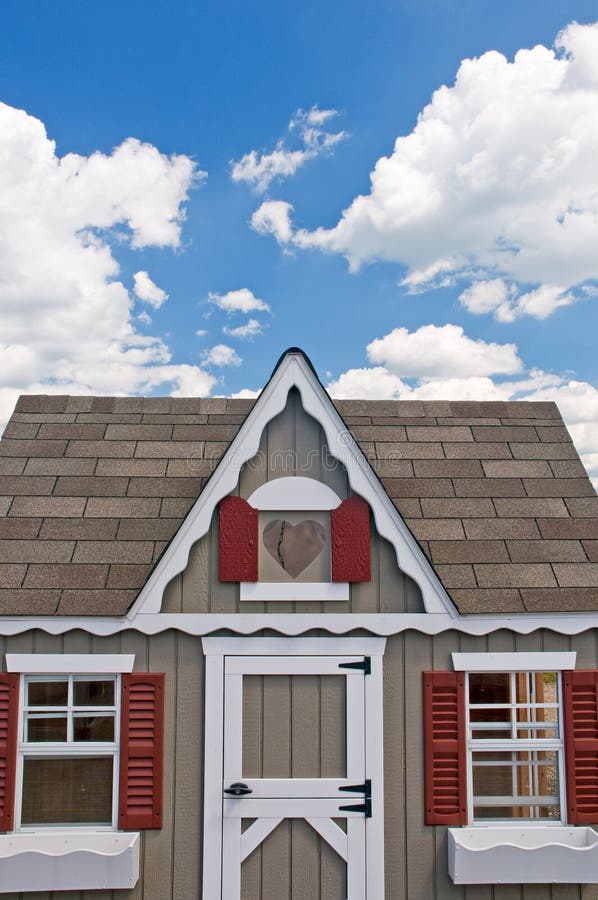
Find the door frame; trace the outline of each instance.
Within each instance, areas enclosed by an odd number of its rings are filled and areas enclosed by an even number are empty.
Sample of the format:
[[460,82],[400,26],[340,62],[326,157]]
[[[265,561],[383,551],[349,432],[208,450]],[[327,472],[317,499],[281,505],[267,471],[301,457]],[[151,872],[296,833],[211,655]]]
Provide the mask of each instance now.
[[204,753],[203,891],[203,897],[220,900],[222,891],[222,856],[224,733],[224,661],[227,656],[367,656],[371,658],[371,674],[365,675],[365,751],[366,771],[371,779],[373,804],[372,817],[366,820],[366,882],[367,900],[383,900],[384,896],[383,691],[382,662],[386,641],[383,637],[341,637],[314,637],[203,637],[202,642],[205,659],[205,715],[204,746],[209,726],[209,751]]

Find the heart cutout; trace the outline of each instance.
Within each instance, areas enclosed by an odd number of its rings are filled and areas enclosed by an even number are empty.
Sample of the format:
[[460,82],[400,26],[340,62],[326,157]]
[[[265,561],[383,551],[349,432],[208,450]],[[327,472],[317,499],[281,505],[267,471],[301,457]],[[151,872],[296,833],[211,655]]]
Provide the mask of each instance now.
[[265,548],[278,564],[294,579],[310,565],[322,551],[326,542],[326,531],[322,524],[313,520],[305,520],[295,525],[283,520],[276,519],[270,522],[263,529],[262,537]]

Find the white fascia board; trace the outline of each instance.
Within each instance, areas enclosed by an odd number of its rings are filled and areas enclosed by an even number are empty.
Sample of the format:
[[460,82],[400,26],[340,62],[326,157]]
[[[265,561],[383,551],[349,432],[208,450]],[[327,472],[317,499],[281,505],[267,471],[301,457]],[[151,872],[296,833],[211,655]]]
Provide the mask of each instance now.
[[453,666],[455,671],[485,672],[496,672],[537,671],[546,672],[567,671],[575,669],[576,657],[576,652],[491,652],[478,652],[452,653]]
[[385,492],[380,482],[325,391],[302,355],[289,353],[283,360],[262,392],[207,484],[164,553],[127,615],[130,622],[134,622],[139,614],[159,613],[165,586],[186,567],[191,546],[208,531],[214,510],[219,501],[236,488],[242,466],[258,452],[262,432],[269,422],[284,409],[289,391],[294,387],[299,390],[305,411],[319,422],[325,432],[329,453],[345,465],[351,488],[368,502],[372,510],[379,534],[393,544],[400,569],[415,580],[421,589],[426,613],[443,613],[456,617],[457,611],[416,541]]
[[6,664],[7,672],[34,674],[42,673],[47,674],[55,673],[64,674],[106,674],[129,673],[133,671],[135,654],[64,654],[54,653],[18,654],[6,653]]
[[314,637],[249,637],[204,637],[201,642],[205,655],[225,655],[274,656],[295,655],[318,656],[343,655],[372,656],[385,654],[386,638],[356,637],[336,637],[332,638]]
[[54,635],[64,634],[76,629],[98,636],[109,636],[129,630],[148,635],[158,634],[171,630],[195,636],[209,635],[219,630],[225,629],[241,635],[249,635],[265,629],[271,629],[283,635],[295,636],[317,629],[333,634],[346,634],[356,629],[362,629],[373,635],[388,636],[412,630],[422,634],[433,635],[451,631],[477,636],[487,635],[503,629],[518,634],[529,634],[540,629],[550,630],[563,635],[574,635],[598,629],[598,613],[583,613],[525,614],[494,616],[453,616],[447,613],[279,613],[199,614],[161,613],[137,615],[134,625],[127,617],[70,617],[63,616],[27,617],[0,617],[0,636],[11,636],[37,630]]
[[252,493],[247,502],[253,507],[260,510],[310,511],[329,510],[334,509],[340,505],[341,499],[330,487],[315,479],[302,476],[291,476],[276,479],[265,483],[259,487]]

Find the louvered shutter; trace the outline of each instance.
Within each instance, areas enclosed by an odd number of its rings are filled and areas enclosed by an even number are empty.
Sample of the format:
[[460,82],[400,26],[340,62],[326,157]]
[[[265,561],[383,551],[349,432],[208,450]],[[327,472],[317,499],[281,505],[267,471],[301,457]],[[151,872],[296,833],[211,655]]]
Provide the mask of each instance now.
[[160,673],[131,673],[122,676],[121,744],[120,751],[119,820],[119,827],[126,830],[157,829],[162,827],[163,732],[164,718],[164,675]]
[[563,673],[564,718],[568,821],[571,824],[598,824],[598,670],[576,670]]
[[19,674],[12,674],[0,673],[0,831],[11,831],[14,827],[14,810],[16,759],[18,718],[18,704]]
[[219,580],[225,582],[256,582],[258,578],[258,510],[252,507],[242,498],[229,495],[221,501],[219,507]]
[[347,499],[331,512],[332,577],[332,582],[367,582],[371,580],[370,541],[370,528],[369,507],[366,501],[357,495]]
[[465,675],[461,672],[425,672],[423,676],[424,694],[424,754],[425,776],[425,822],[430,825],[439,824],[454,825],[467,824],[465,709]]

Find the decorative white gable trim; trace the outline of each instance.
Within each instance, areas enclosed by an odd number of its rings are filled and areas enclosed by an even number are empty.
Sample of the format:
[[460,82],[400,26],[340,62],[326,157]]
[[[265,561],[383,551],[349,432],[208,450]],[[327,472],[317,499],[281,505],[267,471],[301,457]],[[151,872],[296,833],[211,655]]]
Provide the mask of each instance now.
[[300,476],[290,476],[272,480],[262,485],[253,492],[247,502],[253,507],[260,510],[312,511],[335,509],[341,504],[341,499],[331,488],[316,479]]
[[294,387],[300,392],[303,407],[323,428],[330,454],[345,465],[352,490],[364,498],[371,507],[379,534],[393,544],[400,569],[415,580],[421,589],[426,613],[444,613],[456,617],[457,613],[448,595],[348,429],[303,354],[289,351],[283,358],[194,505],[129,611],[127,618],[131,621],[147,614],[159,613],[165,586],[178,574],[186,568],[191,546],[208,531],[215,508],[221,499],[236,488],[242,466],[258,452],[261,435],[266,425],[284,409],[289,391]]

